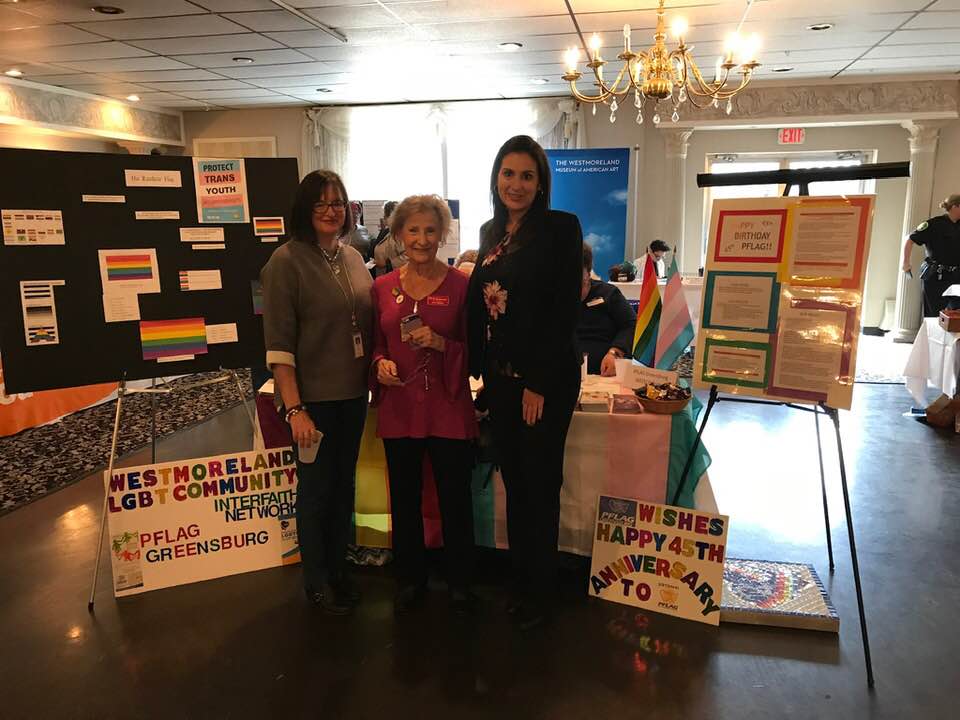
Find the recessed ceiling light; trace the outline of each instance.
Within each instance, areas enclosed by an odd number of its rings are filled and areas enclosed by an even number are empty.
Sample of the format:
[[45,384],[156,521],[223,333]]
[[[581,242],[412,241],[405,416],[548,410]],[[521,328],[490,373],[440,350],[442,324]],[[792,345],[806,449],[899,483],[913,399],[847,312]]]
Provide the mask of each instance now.
[[544,85],[550,83],[549,79],[545,78],[533,78],[531,81],[532,84],[540,85]]
[[786,66],[784,67],[777,67],[772,69],[771,72],[778,73],[785,73],[794,71],[795,68],[791,66]]
[[835,26],[831,23],[817,23],[806,26],[806,29],[812,31],[823,31],[831,29]]
[[20,77],[24,74],[20,70],[15,68],[7,69],[4,74],[11,77]]
[[239,64],[250,64],[254,63],[254,59],[249,57],[238,56],[240,57],[232,57],[232,61]]
[[131,95],[126,96],[126,100],[132,102],[138,102],[140,101],[140,97],[138,95],[134,94],[129,94]]
[[318,88],[317,87],[316,92],[323,93],[330,93],[333,91],[329,88]]
[[102,5],[91,6],[92,11],[100,14],[111,15],[117,15],[125,13],[124,9],[114,6]]
[[523,47],[523,44],[519,42],[505,42],[498,44],[501,51],[511,52],[519,50]]

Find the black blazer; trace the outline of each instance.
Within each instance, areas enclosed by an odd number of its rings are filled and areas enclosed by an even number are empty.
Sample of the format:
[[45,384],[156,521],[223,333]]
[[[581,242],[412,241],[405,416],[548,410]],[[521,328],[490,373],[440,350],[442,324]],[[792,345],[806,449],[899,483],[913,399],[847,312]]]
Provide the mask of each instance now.
[[[582,232],[579,220],[574,214],[548,209],[525,219],[516,242],[530,243],[532,251],[518,255],[520,283],[510,293],[509,312],[513,314],[515,337],[507,337],[506,342],[512,349],[511,358],[527,389],[542,395],[574,375],[578,377],[582,359],[577,348],[576,329],[579,318],[582,269]],[[477,262],[478,268],[471,277],[468,305],[468,331],[470,374],[479,378],[484,368],[486,337],[486,310],[478,271],[485,257],[501,238],[489,236],[495,220],[489,220],[481,229],[481,247]]]

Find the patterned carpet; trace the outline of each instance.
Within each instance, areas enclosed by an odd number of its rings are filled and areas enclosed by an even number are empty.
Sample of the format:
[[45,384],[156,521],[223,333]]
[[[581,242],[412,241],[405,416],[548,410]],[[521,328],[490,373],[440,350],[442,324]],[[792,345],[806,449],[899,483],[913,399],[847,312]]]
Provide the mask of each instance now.
[[[0,516],[79,480],[108,465],[111,437],[116,407],[115,400],[69,415],[58,422],[24,431],[14,436],[0,438]],[[157,396],[157,436],[162,437],[198,424],[221,412],[239,404],[237,383],[228,381]],[[150,394],[127,395],[123,401],[121,433],[118,442],[118,456],[122,457],[150,442]],[[181,387],[216,377],[220,373],[206,373],[180,378],[171,382],[172,387]],[[241,370],[238,374],[247,397],[253,397],[249,370]]]

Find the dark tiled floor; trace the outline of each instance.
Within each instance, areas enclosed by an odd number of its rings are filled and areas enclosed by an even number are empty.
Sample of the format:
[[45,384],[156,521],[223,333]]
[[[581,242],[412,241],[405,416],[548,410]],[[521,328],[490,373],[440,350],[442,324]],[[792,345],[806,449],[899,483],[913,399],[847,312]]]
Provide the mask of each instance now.
[[[960,679],[955,656],[960,640],[955,614],[960,581],[960,440],[899,417],[910,401],[900,386],[859,386],[854,411],[841,415],[877,679],[876,693],[867,693],[831,428],[824,423],[837,568],[833,578],[828,575],[812,415],[725,402],[717,406],[705,439],[715,459],[711,473],[721,509],[731,516],[730,555],[814,562],[841,614],[841,635],[724,625],[716,630],[589,601],[582,596],[584,579],[574,562],[566,571],[563,610],[552,630],[521,636],[503,618],[498,559],[487,558],[483,595],[487,612],[471,623],[458,622],[447,613],[442,590],[433,593],[424,613],[397,621],[391,613],[392,582],[384,569],[360,573],[366,600],[356,617],[339,620],[318,615],[303,601],[296,567],[255,573],[115,601],[110,595],[109,565],[100,579],[96,617],[85,610],[102,496],[94,477],[0,519],[0,718],[256,717],[395,718],[954,718],[952,695]],[[161,457],[187,457],[243,450],[249,443],[246,416],[239,407],[205,425],[162,442]]]

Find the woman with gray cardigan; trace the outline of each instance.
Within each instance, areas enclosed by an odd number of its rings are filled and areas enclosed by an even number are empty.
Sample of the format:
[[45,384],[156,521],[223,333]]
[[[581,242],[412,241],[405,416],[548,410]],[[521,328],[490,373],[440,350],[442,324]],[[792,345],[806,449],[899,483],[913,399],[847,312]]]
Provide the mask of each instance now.
[[348,197],[340,176],[328,171],[314,171],[302,179],[292,211],[293,239],[276,250],[261,273],[264,295],[264,329],[267,364],[271,368],[297,452],[298,487],[296,505],[296,519],[307,598],[329,614],[346,615],[360,600],[359,592],[346,575],[346,553],[354,505],[355,473],[367,410],[367,382],[372,346],[372,279],[359,252],[340,241],[354,229]]

